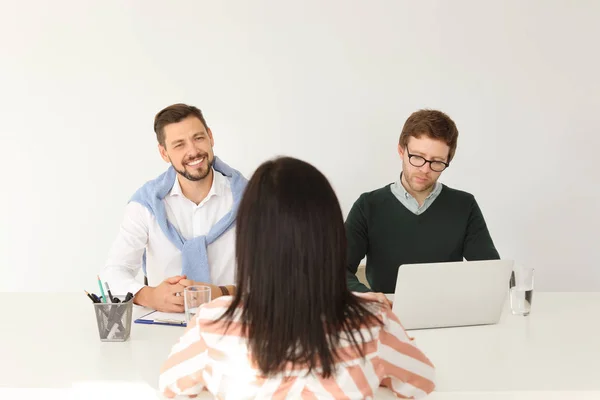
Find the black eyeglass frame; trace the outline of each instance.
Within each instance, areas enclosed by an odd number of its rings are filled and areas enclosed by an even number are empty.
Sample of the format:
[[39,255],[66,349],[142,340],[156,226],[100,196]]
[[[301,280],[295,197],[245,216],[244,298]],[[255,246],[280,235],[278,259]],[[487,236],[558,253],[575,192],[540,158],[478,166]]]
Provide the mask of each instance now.
[[[429,163],[429,166],[432,171],[437,172],[442,172],[450,166],[450,164],[449,163],[437,160],[428,160],[421,156],[413,154],[411,154],[408,148],[408,146],[406,146],[406,152],[407,152],[410,164],[416,167],[421,167],[427,163]],[[441,170],[437,170],[433,168],[433,163],[439,163],[444,165],[445,166]],[[424,161],[419,165],[415,164],[413,161],[414,156],[415,157]]]

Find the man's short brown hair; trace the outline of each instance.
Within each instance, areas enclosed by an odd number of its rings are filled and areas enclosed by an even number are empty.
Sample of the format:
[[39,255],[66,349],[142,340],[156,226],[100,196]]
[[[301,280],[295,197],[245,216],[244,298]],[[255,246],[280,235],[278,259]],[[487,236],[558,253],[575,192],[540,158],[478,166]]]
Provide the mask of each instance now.
[[402,130],[399,140],[399,145],[406,149],[407,144],[410,137],[418,138],[425,135],[431,138],[444,141],[450,148],[448,158],[448,163],[453,159],[457,146],[458,132],[457,128],[453,120],[443,112],[435,110],[419,110],[410,115],[406,121]]
[[199,119],[207,130],[208,127],[200,109],[192,106],[181,103],[177,104],[174,104],[167,107],[157,113],[154,120],[154,130],[156,134],[158,142],[163,146],[165,146],[165,140],[164,129],[166,125],[179,122],[188,117],[193,116]]

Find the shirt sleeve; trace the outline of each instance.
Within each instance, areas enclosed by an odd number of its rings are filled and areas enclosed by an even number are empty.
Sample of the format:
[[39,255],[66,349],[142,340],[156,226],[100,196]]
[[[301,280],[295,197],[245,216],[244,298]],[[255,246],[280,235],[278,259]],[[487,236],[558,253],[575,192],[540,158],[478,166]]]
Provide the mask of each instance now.
[[161,369],[159,380],[159,389],[162,394],[168,398],[172,398],[179,395],[197,395],[205,389],[206,385],[204,373],[209,361],[208,352],[208,348],[202,337],[196,318],[194,317],[179,340],[173,347],[169,356]]
[[367,253],[369,244],[368,233],[367,220],[364,213],[364,198],[362,195],[355,203],[351,209],[346,219],[345,226],[347,241],[347,255],[348,259],[347,274],[347,283],[350,291],[359,292],[370,292],[370,289],[359,281],[356,275],[359,264]]
[[464,240],[463,253],[464,258],[471,261],[480,260],[500,259],[500,255],[496,249],[477,201],[473,198],[468,222],[466,235]]
[[384,313],[384,325],[380,333],[380,357],[385,377],[381,383],[402,398],[409,398],[420,399],[425,397],[435,389],[435,367],[422,351],[416,345],[413,339],[408,336],[397,317],[392,311],[390,307],[386,305]]
[[144,285],[136,279],[142,265],[142,258],[148,242],[148,227],[151,214],[145,207],[138,203],[134,202],[130,202],[126,207],[124,216],[117,236],[111,247],[105,266],[101,273],[102,278],[110,284],[112,294],[125,294],[130,292],[135,295]]

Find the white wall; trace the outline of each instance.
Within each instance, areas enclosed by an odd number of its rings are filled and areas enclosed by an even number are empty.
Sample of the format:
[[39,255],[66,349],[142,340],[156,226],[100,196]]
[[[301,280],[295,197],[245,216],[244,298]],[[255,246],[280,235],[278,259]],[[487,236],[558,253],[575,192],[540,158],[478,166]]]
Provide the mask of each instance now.
[[447,184],[476,194],[501,255],[538,268],[538,290],[600,290],[600,267],[596,251],[600,222],[599,195],[600,57],[598,52],[600,1],[401,1],[397,0],[209,1],[5,1],[0,14],[0,167],[3,189],[0,198],[0,291],[77,291],[95,286],[94,278],[117,231],[126,201],[140,184],[162,172],[166,166],[159,158],[152,128],[153,116],[160,108],[175,102],[189,102],[202,108],[216,136],[216,154],[249,176],[262,160],[281,154],[297,156],[315,164],[331,179],[346,214],[359,194],[395,180],[400,169],[395,147],[403,122],[411,112],[424,107],[443,109],[456,120],[461,134],[455,163],[441,178]]

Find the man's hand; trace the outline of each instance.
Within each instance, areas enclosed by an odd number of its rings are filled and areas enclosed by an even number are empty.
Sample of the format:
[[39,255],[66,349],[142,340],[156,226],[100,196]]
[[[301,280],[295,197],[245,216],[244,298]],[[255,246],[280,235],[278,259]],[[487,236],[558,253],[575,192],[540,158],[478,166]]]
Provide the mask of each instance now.
[[391,301],[385,294],[378,292],[374,292],[376,293],[373,293],[376,298],[380,303],[387,304],[392,308],[393,306],[393,301]]
[[181,284],[182,281],[186,281],[185,276],[175,276],[165,279],[161,284],[156,287],[144,287],[134,296],[134,303],[143,306],[164,312],[184,312],[184,298],[182,295],[185,286]]

